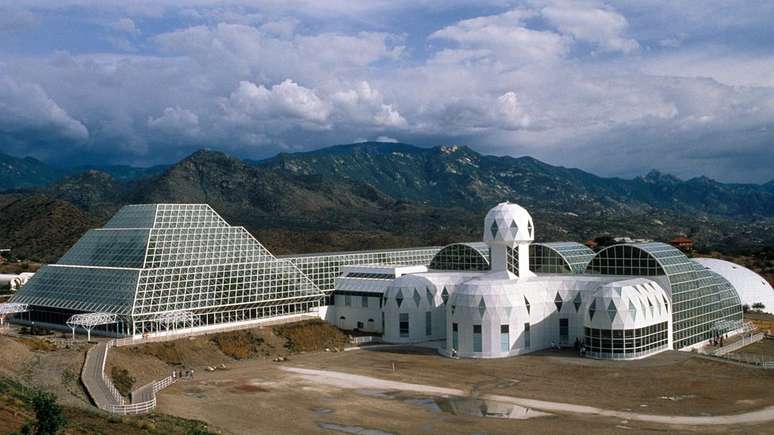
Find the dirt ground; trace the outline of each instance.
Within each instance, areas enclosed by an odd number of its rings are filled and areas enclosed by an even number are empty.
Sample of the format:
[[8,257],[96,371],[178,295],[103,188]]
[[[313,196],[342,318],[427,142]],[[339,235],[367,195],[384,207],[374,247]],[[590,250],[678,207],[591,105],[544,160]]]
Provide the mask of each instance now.
[[310,383],[295,375],[279,370],[281,366],[329,370],[370,376],[381,379],[460,389],[475,397],[493,394],[594,406],[614,410],[653,414],[698,416],[731,414],[757,410],[773,404],[774,372],[705,360],[687,353],[669,352],[638,362],[611,362],[577,359],[573,353],[555,352],[500,360],[455,360],[442,357],[427,349],[407,348],[390,348],[344,352],[318,352],[293,355],[285,363],[274,363],[269,360],[245,360],[232,363],[228,370],[197,373],[196,379],[179,383],[161,393],[159,399],[160,411],[181,417],[201,419],[225,433],[322,433],[376,430],[382,433],[512,433],[527,430],[532,433],[576,432],[579,426],[592,433],[619,433],[623,431],[647,433],[671,430],[700,433],[774,433],[774,424],[732,427],[673,427],[650,423],[622,421],[612,418],[567,414],[523,420],[500,419],[455,415],[418,405],[428,399],[420,395],[396,395],[390,392],[344,389]]

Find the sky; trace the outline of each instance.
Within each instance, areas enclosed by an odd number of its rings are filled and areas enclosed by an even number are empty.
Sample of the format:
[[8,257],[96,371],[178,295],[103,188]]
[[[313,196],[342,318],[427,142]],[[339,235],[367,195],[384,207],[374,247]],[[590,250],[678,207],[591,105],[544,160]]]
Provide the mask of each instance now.
[[600,175],[633,177],[655,169],[685,178],[705,175],[722,181],[764,183],[774,176],[774,2],[753,0],[522,1],[394,0],[191,0],[16,0],[0,2],[0,153],[34,157],[59,165],[107,163],[144,166],[175,161],[200,148],[218,149],[237,156],[256,159],[339,144],[371,140],[433,146],[448,144],[466,145],[485,154],[534,157],[553,164],[583,169]]

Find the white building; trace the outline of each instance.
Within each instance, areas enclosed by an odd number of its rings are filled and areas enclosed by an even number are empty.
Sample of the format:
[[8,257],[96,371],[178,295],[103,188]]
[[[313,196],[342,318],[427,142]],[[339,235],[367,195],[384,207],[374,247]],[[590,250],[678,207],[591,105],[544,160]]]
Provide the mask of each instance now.
[[[432,340],[447,340],[442,353],[474,358],[492,358],[519,355],[555,346],[584,346],[591,357],[611,359],[639,359],[672,348],[688,348],[722,333],[743,318],[739,295],[728,280],[691,260],[675,248],[661,243],[642,243],[615,245],[596,253],[577,243],[534,243],[534,224],[528,212],[517,204],[501,203],[489,211],[484,222],[483,243],[452,244],[441,249],[424,269],[374,267],[346,268],[335,288],[335,314],[339,326],[383,333],[383,341],[391,343],[414,343]],[[352,272],[375,274],[367,281],[357,281]],[[368,295],[368,306],[358,305],[357,291]],[[377,295],[382,296],[378,306],[370,302]]]
[[695,261],[710,270],[720,275],[730,282],[738,292],[742,304],[751,307],[757,304],[763,304],[763,312],[774,314],[774,290],[767,280],[749,269],[740,265],[724,260],[709,258],[696,258]]

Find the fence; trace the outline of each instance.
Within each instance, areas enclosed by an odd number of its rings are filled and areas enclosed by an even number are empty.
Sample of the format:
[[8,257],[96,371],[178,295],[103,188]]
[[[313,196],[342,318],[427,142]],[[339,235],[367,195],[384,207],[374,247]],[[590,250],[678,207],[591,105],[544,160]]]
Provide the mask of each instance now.
[[[82,379],[92,397],[99,408],[115,414],[132,415],[150,413],[156,406],[156,394],[176,381],[176,377],[170,376],[142,387],[134,392],[141,391],[139,398],[144,399],[149,396],[149,399],[129,404],[125,403],[125,399],[118,391],[110,378],[105,372],[105,368],[109,349],[115,345],[113,340],[92,347],[88,352],[82,373]],[[148,390],[143,392],[143,388]]]
[[188,337],[192,337],[216,333],[247,329],[269,326],[294,322],[305,320],[320,319],[316,313],[303,313],[299,314],[295,314],[236,322],[232,322],[214,325],[209,325],[186,328],[155,333],[144,337],[138,336],[116,339],[114,344],[118,347],[137,345],[146,343],[163,342],[177,340]]
[[379,336],[356,336],[358,337],[353,337],[350,339],[350,343],[360,345],[364,344],[379,343],[381,342],[381,337]]
[[709,350],[708,354],[716,356],[722,356],[740,349],[748,345],[752,344],[761,340],[764,338],[765,334],[761,333],[750,335],[745,333],[742,338],[728,345],[713,350]]

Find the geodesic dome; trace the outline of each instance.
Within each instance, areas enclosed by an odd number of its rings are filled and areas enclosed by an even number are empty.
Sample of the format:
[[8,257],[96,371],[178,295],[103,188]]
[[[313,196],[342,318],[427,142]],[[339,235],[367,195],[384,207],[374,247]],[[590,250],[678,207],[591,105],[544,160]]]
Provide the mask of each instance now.
[[532,218],[525,208],[515,204],[504,202],[490,209],[485,218],[484,227],[484,242],[492,244],[503,244],[508,246],[512,246],[518,243],[530,242],[534,240],[534,230]]

